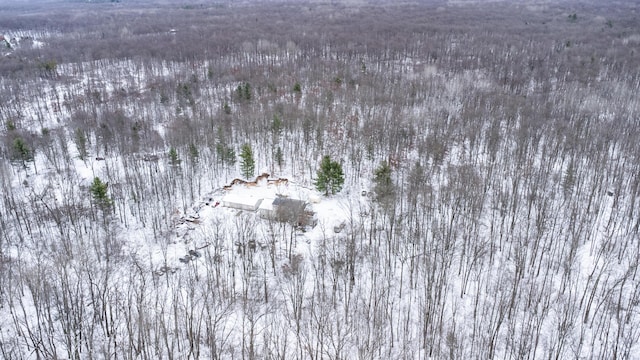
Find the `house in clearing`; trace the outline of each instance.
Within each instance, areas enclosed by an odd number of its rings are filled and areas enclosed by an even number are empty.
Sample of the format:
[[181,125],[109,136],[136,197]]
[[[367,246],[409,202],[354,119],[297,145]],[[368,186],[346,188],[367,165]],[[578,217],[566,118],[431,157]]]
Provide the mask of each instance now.
[[259,198],[251,196],[244,196],[233,194],[227,194],[222,200],[222,205],[226,207],[236,209],[248,211],[256,211],[262,202],[262,198]]
[[222,206],[233,209],[255,212],[263,219],[273,220],[281,222],[285,222],[295,226],[315,226],[317,222],[312,211],[307,208],[308,203],[302,200],[279,196],[275,198],[264,198],[259,197],[235,194],[228,194],[221,200]]

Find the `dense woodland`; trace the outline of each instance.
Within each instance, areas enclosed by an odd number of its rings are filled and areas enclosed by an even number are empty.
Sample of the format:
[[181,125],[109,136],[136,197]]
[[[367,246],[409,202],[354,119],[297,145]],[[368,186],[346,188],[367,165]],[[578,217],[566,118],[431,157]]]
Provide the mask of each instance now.
[[[640,5],[633,1],[527,2],[279,2],[53,1],[39,3],[15,2],[0,10],[0,184],[0,359],[640,359],[640,96]],[[198,203],[235,178],[265,171],[313,189],[319,165],[326,155],[344,168],[344,186],[335,194],[318,193],[324,201],[340,203],[337,224],[321,217],[315,228],[301,228],[242,215],[202,224],[187,237],[176,228]],[[176,247],[186,251],[203,242],[210,244],[189,264],[171,260]],[[243,165],[247,148],[252,151],[256,169]],[[254,241],[266,246],[239,248]]]

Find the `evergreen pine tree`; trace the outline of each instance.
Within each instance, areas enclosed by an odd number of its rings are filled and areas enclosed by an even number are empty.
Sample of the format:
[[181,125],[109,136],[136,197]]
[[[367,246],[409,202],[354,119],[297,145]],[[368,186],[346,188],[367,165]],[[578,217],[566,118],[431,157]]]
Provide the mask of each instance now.
[[94,201],[101,207],[107,207],[111,205],[112,201],[107,194],[108,184],[101,181],[101,178],[95,177],[90,187],[90,191]]
[[180,158],[179,160],[178,154],[175,148],[173,147],[171,147],[168,154],[170,163],[173,166],[177,166],[180,162]]
[[241,162],[241,173],[244,178],[248,179],[254,176],[255,170],[255,162],[253,156],[253,152],[249,144],[244,144],[241,148],[241,154],[240,152]]
[[25,167],[27,161],[32,161],[34,157],[33,152],[22,138],[19,137],[14,140],[13,145],[13,158],[22,162]]
[[276,162],[281,171],[284,163],[283,154],[280,146],[278,146],[276,150],[275,157]]
[[245,83],[244,86],[244,97],[246,101],[251,100],[251,87],[249,83]]
[[199,157],[199,153],[198,149],[195,144],[191,143],[189,146],[189,154],[190,160],[194,163],[196,163],[197,162]]
[[235,164],[236,158],[236,154],[233,148],[229,146],[225,143],[220,140],[216,145],[216,153],[220,162],[227,165],[231,166]]
[[331,159],[328,155],[323,157],[320,166],[320,168],[317,173],[317,177],[315,183],[317,190],[325,193],[325,195],[334,194],[341,190],[344,183],[344,176],[342,167],[340,163],[331,160]]
[[375,183],[374,188],[376,199],[382,206],[388,206],[393,204],[395,196],[395,189],[392,178],[392,171],[389,165],[385,160],[380,165],[375,171],[374,182]]
[[238,100],[242,100],[244,98],[243,89],[243,85],[241,84],[242,85],[238,85],[237,89],[236,87],[236,92],[237,98]]

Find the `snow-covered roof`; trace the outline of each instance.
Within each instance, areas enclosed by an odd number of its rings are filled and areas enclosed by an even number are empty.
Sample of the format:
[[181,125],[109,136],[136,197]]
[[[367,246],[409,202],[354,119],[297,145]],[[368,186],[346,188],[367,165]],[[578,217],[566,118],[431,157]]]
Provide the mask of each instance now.
[[273,206],[274,200],[274,198],[266,198],[264,199],[263,199],[258,208],[259,211],[272,211],[274,210]]
[[261,202],[262,198],[237,194],[227,194],[222,200],[224,206],[231,207],[245,207],[254,209],[257,209]]

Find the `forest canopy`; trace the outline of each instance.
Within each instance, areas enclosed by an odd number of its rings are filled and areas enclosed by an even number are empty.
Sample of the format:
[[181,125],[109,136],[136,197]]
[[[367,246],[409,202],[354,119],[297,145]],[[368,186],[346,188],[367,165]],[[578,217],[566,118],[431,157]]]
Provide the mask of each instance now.
[[637,2],[310,1],[42,1],[0,1],[0,237],[0,359],[212,358],[367,359],[609,358],[634,359],[640,352],[640,210],[640,97],[640,37]]

